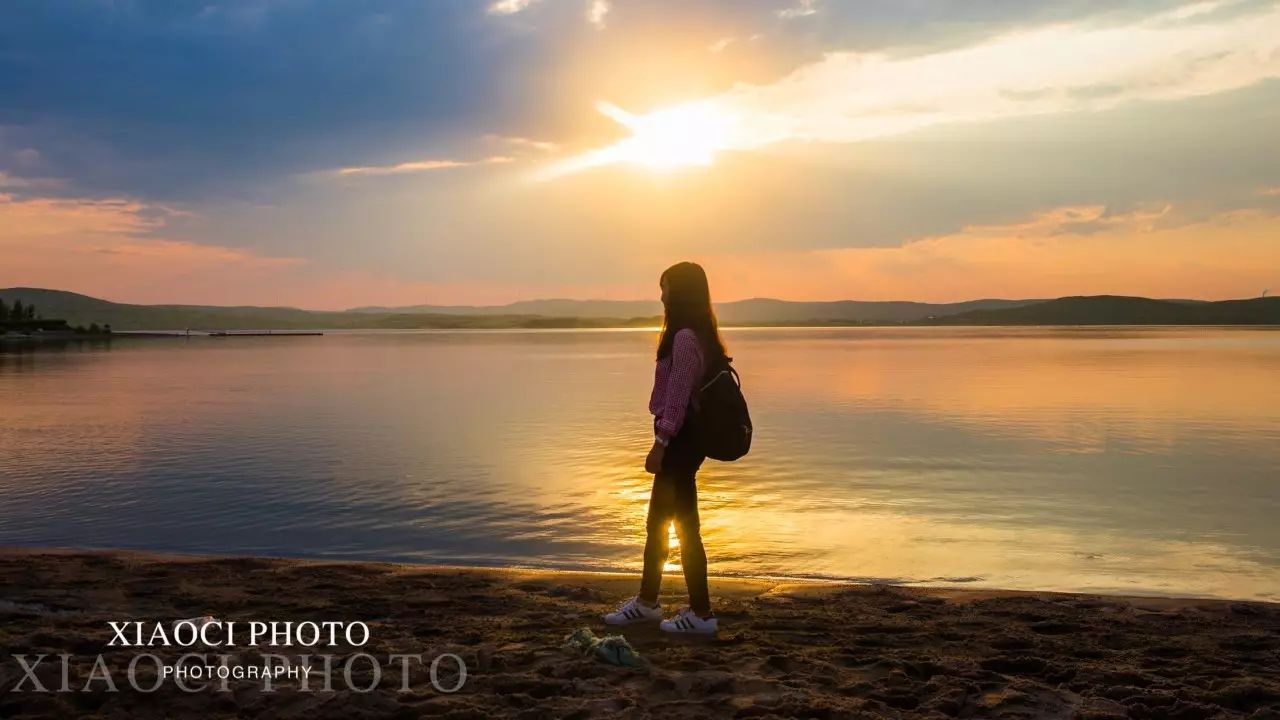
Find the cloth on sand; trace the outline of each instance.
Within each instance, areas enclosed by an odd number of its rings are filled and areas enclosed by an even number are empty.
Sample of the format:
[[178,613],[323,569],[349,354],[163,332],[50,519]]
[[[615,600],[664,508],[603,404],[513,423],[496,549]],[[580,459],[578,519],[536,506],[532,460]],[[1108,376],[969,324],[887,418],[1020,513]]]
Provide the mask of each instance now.
[[180,625],[188,624],[192,625],[193,629],[197,633],[206,625],[213,623],[218,622],[215,617],[206,615],[198,617],[176,620],[172,625],[172,630],[176,633]]
[[590,629],[583,627],[575,630],[565,638],[564,647],[575,650],[583,654],[591,653],[604,662],[615,665],[629,667],[643,667],[646,662],[622,635],[612,635],[599,638]]

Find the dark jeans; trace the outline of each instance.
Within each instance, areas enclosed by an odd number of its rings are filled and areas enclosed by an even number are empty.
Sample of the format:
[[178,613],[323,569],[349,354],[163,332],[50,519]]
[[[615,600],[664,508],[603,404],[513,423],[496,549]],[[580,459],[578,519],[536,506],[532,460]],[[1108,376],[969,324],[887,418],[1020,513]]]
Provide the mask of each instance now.
[[664,566],[669,554],[669,526],[674,520],[679,541],[682,567],[688,589],[691,609],[702,616],[710,613],[706,554],[700,534],[700,522],[697,505],[696,474],[705,457],[691,444],[692,432],[681,431],[666,450],[661,471],[655,475],[648,512],[644,564],[640,593],[642,599],[651,603],[657,601]]

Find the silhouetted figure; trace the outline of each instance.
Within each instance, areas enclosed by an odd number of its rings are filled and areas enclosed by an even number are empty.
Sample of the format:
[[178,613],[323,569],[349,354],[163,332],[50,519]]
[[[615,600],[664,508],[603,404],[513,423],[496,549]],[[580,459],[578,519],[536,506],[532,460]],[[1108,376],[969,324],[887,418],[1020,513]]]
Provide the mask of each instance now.
[[[649,408],[654,417],[655,442],[645,461],[645,470],[655,474],[648,512],[643,575],[639,594],[605,617],[607,624],[620,625],[661,620],[660,626],[664,631],[687,633],[715,633],[718,623],[710,608],[706,555],[700,533],[700,520],[697,505],[696,474],[705,459],[697,434],[697,389],[707,368],[720,365],[726,355],[711,302],[705,271],[698,264],[683,262],[666,269],[660,279],[664,309],[664,323],[656,355],[655,377]],[[672,618],[663,621],[658,599],[662,573],[669,551],[669,527],[674,520],[679,540],[682,565],[691,604]]]

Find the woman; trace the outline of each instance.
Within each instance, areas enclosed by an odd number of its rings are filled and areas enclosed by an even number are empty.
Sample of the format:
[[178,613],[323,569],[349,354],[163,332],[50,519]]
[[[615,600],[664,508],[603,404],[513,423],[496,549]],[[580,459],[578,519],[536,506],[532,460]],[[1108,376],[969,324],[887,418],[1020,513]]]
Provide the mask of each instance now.
[[[661,630],[679,633],[716,633],[718,623],[710,608],[706,555],[700,535],[700,524],[697,506],[696,473],[705,458],[697,439],[697,390],[708,368],[719,366],[727,356],[712,307],[706,274],[699,265],[685,261],[668,268],[660,277],[664,317],[649,408],[654,417],[655,442],[645,461],[645,469],[655,475],[649,504],[643,574],[639,594],[605,617],[606,624],[617,625],[659,620]],[[678,533],[682,565],[691,604],[672,618],[665,621],[658,600],[662,570],[668,555],[668,528],[674,519]]]

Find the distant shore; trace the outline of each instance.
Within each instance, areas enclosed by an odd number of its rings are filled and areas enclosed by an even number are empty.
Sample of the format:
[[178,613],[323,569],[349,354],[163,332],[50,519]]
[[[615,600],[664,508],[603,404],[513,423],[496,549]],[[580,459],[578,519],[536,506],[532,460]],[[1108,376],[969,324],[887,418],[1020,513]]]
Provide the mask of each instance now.
[[[60,290],[18,287],[0,289],[0,302],[40,307],[46,317],[62,318],[68,325],[109,325],[118,330],[269,330],[631,328],[660,326],[663,310],[658,300],[529,300],[494,306],[448,306],[368,307],[339,311],[308,310],[288,307],[151,305],[118,303]],[[755,327],[927,326],[932,325],[989,326],[1161,325],[1226,325],[1257,326],[1280,325],[1280,296],[1211,301],[1099,295],[1036,299],[983,299],[945,303],[837,300],[816,302],[755,298],[715,304],[722,326]]]
[[[1071,717],[1280,718],[1280,605],[1254,602],[980,590],[957,590],[713,578],[711,594],[723,627],[717,638],[672,638],[645,626],[624,633],[648,664],[642,669],[616,667],[562,648],[562,639],[577,627],[607,633],[598,616],[635,591],[636,577],[626,574],[488,569],[373,563],[10,548],[0,550],[0,630],[7,653],[72,653],[72,687],[80,687],[97,652],[120,675],[136,652],[107,647],[110,620],[164,621],[206,615],[226,620],[360,620],[370,625],[372,641],[360,650],[385,659],[388,653],[453,653],[467,661],[470,673],[462,691],[450,694],[433,689],[422,672],[410,678],[410,692],[400,692],[400,670],[387,668],[376,691],[300,692],[287,680],[270,694],[250,685],[188,694],[167,683],[154,693],[121,692],[55,693],[10,692],[22,674],[9,656],[0,667],[0,716],[241,717],[649,717],[819,716],[824,717]],[[663,599],[671,609],[681,601],[682,583],[673,576],[665,583]],[[172,661],[182,652],[161,648],[147,650]],[[47,682],[58,683],[54,668],[42,671]]]
[[[72,333],[0,334],[0,343],[20,344],[61,343],[100,343],[121,340],[154,339],[192,339],[236,337],[306,337],[366,333],[430,331],[452,332],[557,331],[589,330],[606,331],[657,331],[662,325],[559,324],[552,322],[541,322],[536,324],[482,327],[447,325],[435,327],[387,328],[290,328],[282,329],[234,328],[226,330],[118,330],[111,333],[86,334]],[[918,324],[829,322],[825,323],[781,323],[721,324],[721,330],[779,329],[898,329],[910,331],[981,329],[994,331],[999,330],[1069,329],[1092,330],[1122,329],[1151,330],[1183,328],[1187,329],[1280,330],[1280,324],[1092,324],[988,324],[962,325],[947,323],[928,325]]]

